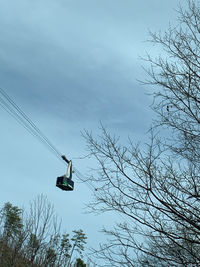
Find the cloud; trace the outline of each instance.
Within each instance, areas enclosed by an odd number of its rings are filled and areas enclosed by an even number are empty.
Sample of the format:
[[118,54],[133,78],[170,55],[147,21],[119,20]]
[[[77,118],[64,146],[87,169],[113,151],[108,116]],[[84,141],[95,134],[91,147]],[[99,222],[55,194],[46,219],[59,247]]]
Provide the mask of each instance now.
[[109,0],[95,1],[91,0],[81,1],[55,1],[51,0],[37,1],[20,0],[11,4],[6,1],[2,3],[0,14],[0,30],[1,34],[0,57],[0,72],[1,86],[7,88],[16,99],[33,109],[37,106],[37,111],[43,114],[62,118],[66,120],[80,122],[106,120],[127,120],[130,113],[129,121],[137,118],[142,112],[145,101],[144,90],[134,79],[142,72],[137,58],[142,48],[142,41],[146,39],[145,33],[148,25],[148,16],[150,16],[152,25],[156,24],[159,17],[159,11],[157,17],[151,15],[154,8],[158,7],[159,1],[155,0],[148,3],[144,0],[140,2],[129,0],[125,3],[118,0]]

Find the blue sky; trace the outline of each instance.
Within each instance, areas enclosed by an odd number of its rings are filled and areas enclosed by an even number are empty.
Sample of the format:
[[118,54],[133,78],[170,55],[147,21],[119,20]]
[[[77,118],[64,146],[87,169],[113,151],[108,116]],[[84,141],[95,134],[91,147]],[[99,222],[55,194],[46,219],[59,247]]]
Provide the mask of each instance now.
[[[129,135],[136,141],[143,141],[153,115],[149,107],[151,100],[145,93],[152,89],[140,85],[137,79],[142,79],[146,76],[140,65],[145,64],[138,57],[144,55],[146,51],[154,55],[159,52],[156,48],[145,42],[148,38],[148,30],[157,31],[166,29],[170,21],[174,24],[177,15],[174,10],[180,1],[176,0],[161,1],[157,0],[64,0],[45,0],[41,1],[20,0],[16,1],[6,0],[0,0],[0,86],[4,89],[47,136],[63,154],[72,159],[77,169],[84,174],[91,163],[86,159],[77,159],[86,154],[85,147],[85,142],[80,132],[86,129],[96,132],[100,121],[112,132],[124,138]],[[74,229],[82,228],[88,236],[88,246],[96,246],[98,242],[106,239],[98,232],[104,224],[110,226],[121,217],[109,214],[96,217],[91,214],[84,214],[84,204],[90,201],[92,193],[85,184],[81,184],[75,177],[75,192],[65,193],[55,187],[56,177],[65,173],[65,167],[44,147],[2,109],[0,109],[1,127],[0,137],[1,147],[0,161],[1,165],[1,186],[0,201],[1,205],[8,201],[20,206],[28,206],[28,202],[41,193],[45,194],[55,207],[56,212],[63,221],[63,227],[69,232]]]

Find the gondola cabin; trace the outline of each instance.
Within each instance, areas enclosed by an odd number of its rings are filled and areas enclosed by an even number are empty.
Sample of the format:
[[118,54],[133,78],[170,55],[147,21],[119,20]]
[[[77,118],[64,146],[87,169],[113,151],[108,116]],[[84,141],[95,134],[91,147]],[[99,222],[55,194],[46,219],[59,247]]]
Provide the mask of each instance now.
[[74,181],[73,183],[72,179],[69,178],[64,175],[57,178],[56,186],[63,190],[68,191],[72,191],[74,188]]
[[62,156],[62,157],[68,164],[68,166],[66,174],[62,176],[58,177],[57,176],[56,186],[63,190],[68,191],[73,191],[74,187],[74,182],[72,180],[72,161],[68,161],[65,156]]

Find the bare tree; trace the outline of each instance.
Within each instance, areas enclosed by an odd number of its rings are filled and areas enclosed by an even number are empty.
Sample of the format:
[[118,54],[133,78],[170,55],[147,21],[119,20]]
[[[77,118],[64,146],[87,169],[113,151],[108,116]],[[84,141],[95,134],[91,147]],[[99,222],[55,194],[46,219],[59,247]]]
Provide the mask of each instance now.
[[179,6],[179,23],[175,28],[170,27],[164,34],[151,34],[151,41],[161,47],[164,51],[162,55],[155,59],[147,55],[146,60],[150,63],[150,67],[147,71],[150,78],[146,83],[157,86],[154,96],[153,108],[158,115],[150,134],[149,143],[140,147],[129,140],[127,145],[121,145],[118,138],[109,134],[103,126],[100,139],[94,137],[91,133],[87,132],[84,135],[87,141],[90,155],[94,157],[98,163],[99,169],[93,176],[88,178],[97,187],[94,203],[90,204],[91,211],[99,212],[116,211],[123,215],[125,223],[119,223],[111,230],[103,229],[110,237],[110,243],[101,245],[96,255],[107,260],[107,266],[199,266],[200,262],[200,166],[200,125],[200,15],[200,2],[189,0],[186,11]]
[[[23,267],[27,266],[38,267],[36,266],[45,267],[58,267],[67,266],[71,267],[76,262],[76,257],[83,257],[82,252],[84,248],[86,237],[82,230],[74,231],[74,234],[71,239],[68,234],[61,232],[61,222],[58,221],[53,206],[44,195],[40,195],[30,203],[30,212],[26,213],[21,209],[9,203],[5,204],[0,213],[0,264],[2,267],[13,266],[17,267],[18,266]],[[83,260],[79,258],[78,264],[84,266]]]
[[30,203],[30,212],[27,217],[26,222],[27,231],[29,232],[29,235],[26,246],[27,246],[26,257],[30,260],[31,264],[36,263],[41,266],[46,258],[46,246],[52,239],[52,237],[57,237],[60,233],[60,223],[57,222],[57,218],[55,214],[53,206],[47,199],[44,195],[40,195]]
[[35,200],[31,202],[30,208],[30,212],[28,215],[28,219],[26,223],[29,234],[30,232],[28,242],[26,247],[27,251],[26,258],[29,259],[31,264],[35,264],[39,266],[71,266],[74,260],[74,251],[78,249],[78,255],[82,256],[81,252],[84,250],[84,246],[86,237],[82,230],[74,231],[75,235],[70,238],[68,233],[61,233],[61,222],[58,222],[57,216],[55,214],[53,206],[47,199],[44,195],[39,195]]

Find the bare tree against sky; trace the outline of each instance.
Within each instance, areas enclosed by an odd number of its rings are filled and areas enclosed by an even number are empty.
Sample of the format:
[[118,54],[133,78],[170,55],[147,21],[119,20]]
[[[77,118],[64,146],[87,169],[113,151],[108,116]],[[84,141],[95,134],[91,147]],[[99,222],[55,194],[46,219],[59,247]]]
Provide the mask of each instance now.
[[178,25],[169,27],[165,33],[151,33],[151,41],[158,47],[161,54],[157,59],[147,55],[146,59],[151,66],[147,71],[150,79],[146,82],[153,91],[154,101],[152,107],[158,116],[150,132],[149,143],[140,146],[129,140],[127,145],[121,145],[118,138],[108,133],[106,129],[102,127],[102,133],[100,138],[95,138],[90,132],[85,132],[85,136],[88,146],[89,154],[96,159],[99,167],[93,176],[89,178],[97,189],[94,202],[90,206],[92,212],[116,211],[123,215],[124,223],[118,223],[110,230],[104,228],[104,232],[110,236],[110,243],[102,244],[96,255],[107,260],[109,266],[190,266],[188,265],[199,266],[200,262],[200,195],[199,191],[200,181],[200,138],[199,134],[200,116],[200,11],[200,1],[187,1],[188,5],[186,9],[179,7],[179,16]]
[[13,266],[21,266],[19,267],[31,266],[35,267],[40,266],[58,267],[67,266],[71,267],[77,264],[84,266],[83,255],[84,247],[86,243],[86,237],[82,230],[73,231],[73,235],[70,239],[70,235],[61,231],[61,225],[56,216],[53,206],[44,195],[40,195],[30,203],[30,212],[26,214],[24,210],[12,205],[11,203],[6,203],[0,211],[0,263],[2,267]]

